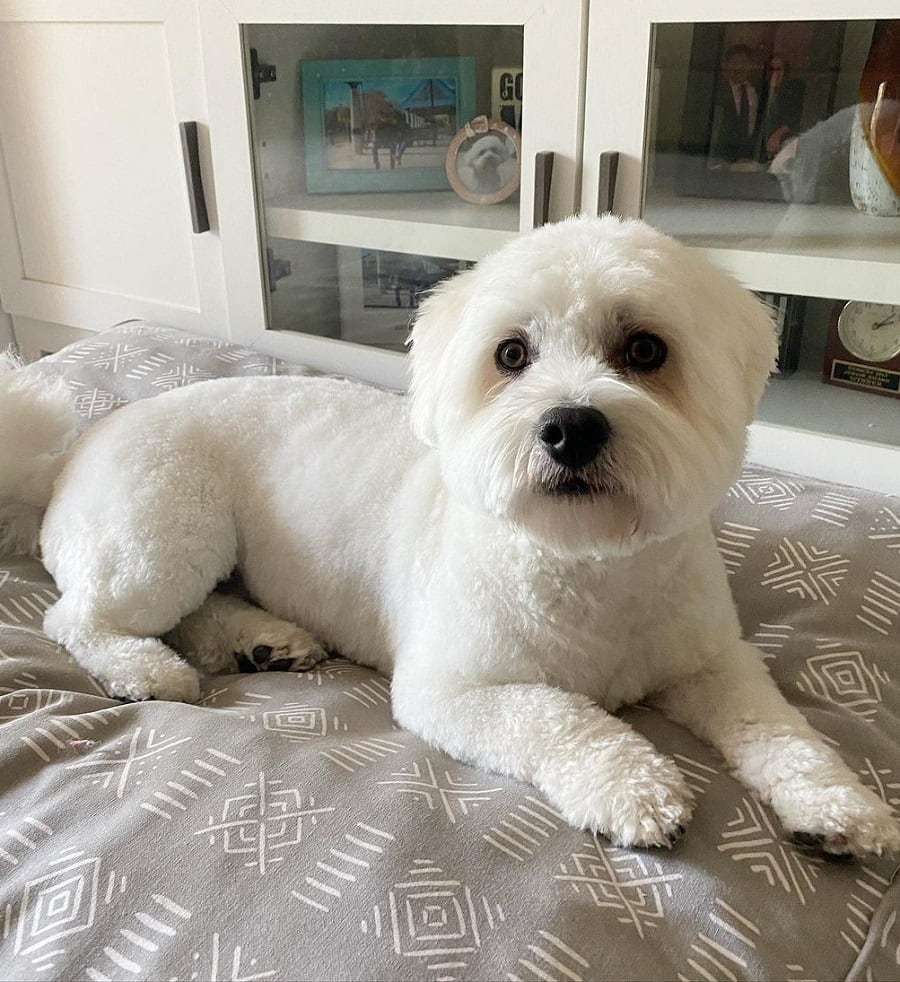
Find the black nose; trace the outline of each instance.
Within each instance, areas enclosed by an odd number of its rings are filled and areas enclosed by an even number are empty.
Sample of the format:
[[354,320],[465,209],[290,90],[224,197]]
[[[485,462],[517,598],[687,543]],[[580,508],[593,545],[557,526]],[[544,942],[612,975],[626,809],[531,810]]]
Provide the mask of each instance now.
[[579,468],[591,462],[609,438],[611,429],[607,418],[598,410],[588,407],[555,407],[545,412],[539,420],[539,439],[552,459],[558,463],[571,468]]

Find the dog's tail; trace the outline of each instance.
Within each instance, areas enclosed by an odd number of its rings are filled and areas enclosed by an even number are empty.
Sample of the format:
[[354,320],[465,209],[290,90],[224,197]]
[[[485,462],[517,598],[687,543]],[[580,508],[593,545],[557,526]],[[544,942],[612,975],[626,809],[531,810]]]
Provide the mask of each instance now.
[[24,367],[11,353],[0,352],[0,552],[36,554],[41,519],[52,493],[53,484],[63,465],[66,451],[78,434],[77,418],[73,410],[73,400],[62,379],[49,379]]

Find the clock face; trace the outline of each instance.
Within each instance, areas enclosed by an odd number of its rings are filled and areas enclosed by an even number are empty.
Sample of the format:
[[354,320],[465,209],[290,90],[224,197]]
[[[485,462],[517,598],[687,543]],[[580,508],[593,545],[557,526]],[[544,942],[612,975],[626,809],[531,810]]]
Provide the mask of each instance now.
[[865,361],[875,363],[887,361],[900,354],[900,306],[857,301],[849,301],[843,309],[838,320],[838,335],[844,346],[850,354]]

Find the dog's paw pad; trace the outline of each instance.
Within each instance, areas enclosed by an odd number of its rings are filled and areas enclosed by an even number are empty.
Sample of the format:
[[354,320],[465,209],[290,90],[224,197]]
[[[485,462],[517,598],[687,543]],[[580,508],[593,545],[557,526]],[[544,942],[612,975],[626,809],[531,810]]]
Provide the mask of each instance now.
[[826,859],[834,861],[846,860],[852,858],[854,851],[849,838],[842,834],[828,835],[821,833],[812,833],[800,831],[794,831],[790,836],[794,848],[803,853],[819,855]]
[[803,851],[812,852],[820,851],[824,848],[825,836],[822,834],[817,834],[800,831],[794,831],[791,835],[791,840],[794,845]]
[[239,671],[245,673],[267,671],[297,672],[309,670],[326,657],[326,652],[311,636],[299,629],[293,629],[290,634],[277,638],[254,639],[256,643],[247,644],[248,650],[235,652],[235,657]]

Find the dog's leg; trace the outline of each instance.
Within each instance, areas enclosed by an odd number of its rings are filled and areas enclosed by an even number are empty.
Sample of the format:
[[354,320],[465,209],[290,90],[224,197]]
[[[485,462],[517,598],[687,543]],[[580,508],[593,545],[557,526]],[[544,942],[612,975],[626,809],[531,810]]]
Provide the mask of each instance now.
[[755,648],[743,641],[721,659],[713,670],[693,676],[660,693],[652,701],[669,716],[720,750],[738,779],[771,805],[786,829],[793,833],[798,844],[819,847],[830,853],[866,854],[900,850],[900,832],[889,807],[882,799],[861,784],[860,780],[810,726],[803,715],[782,697]]
[[68,593],[47,612],[44,623],[46,633],[64,646],[80,665],[100,682],[108,694],[114,698],[135,701],[150,699],[196,702],[201,693],[198,672],[162,641],[150,634],[112,627],[99,618],[82,617],[74,593]]
[[692,795],[675,763],[624,722],[600,709],[586,697],[541,684],[478,684],[425,677],[424,673],[395,673],[392,688],[394,714],[398,722],[457,759],[534,784],[571,825],[602,833],[618,846],[647,846],[670,845],[680,836],[692,813]]
[[166,635],[166,640],[193,664],[206,673],[268,671],[303,671],[311,668],[326,656],[322,646],[310,633],[291,623],[280,619],[232,594],[213,592],[197,611],[187,616],[173,631]]
[[154,467],[136,460],[121,464],[117,478],[109,481],[109,501],[103,515],[82,511],[78,481],[87,479],[78,473],[46,515],[41,544],[62,597],[45,614],[44,627],[48,635],[66,648],[112,697],[133,700],[156,699],[193,702],[200,697],[199,673],[160,639],[198,607],[236,564],[236,530],[230,509],[212,504],[228,498],[221,482],[216,483],[199,467],[176,472],[175,456],[172,463],[153,461]]

